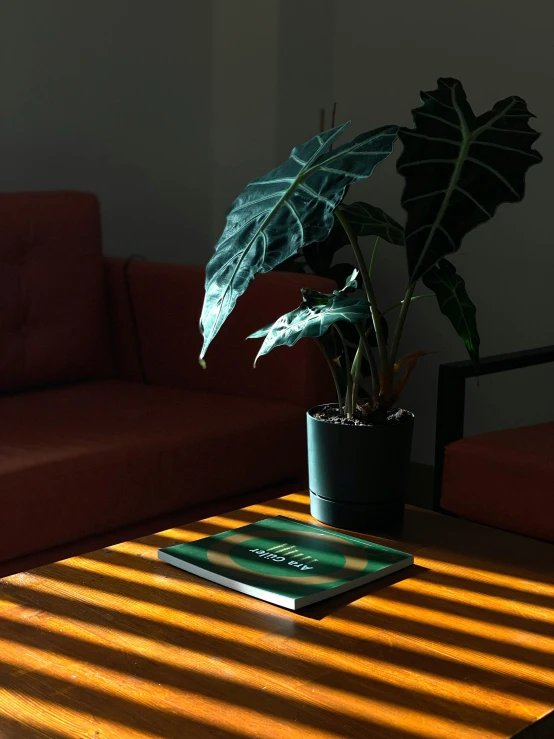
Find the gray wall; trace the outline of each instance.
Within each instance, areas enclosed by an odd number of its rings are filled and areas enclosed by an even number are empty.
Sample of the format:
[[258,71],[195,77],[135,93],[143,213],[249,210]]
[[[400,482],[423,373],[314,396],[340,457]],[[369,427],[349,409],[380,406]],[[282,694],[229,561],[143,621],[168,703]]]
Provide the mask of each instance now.
[[210,240],[213,135],[211,94],[213,57],[212,2],[191,3],[171,0],[156,3],[149,0],[20,0],[0,4],[0,78],[1,98],[0,135],[0,190],[68,188],[95,191],[101,200],[106,252],[121,256],[137,251],[163,260],[180,258],[186,241],[190,261],[202,260]]
[[239,0],[235,2],[216,0],[214,7],[214,71],[212,92],[214,141],[212,225],[212,242],[215,243],[223,226],[227,209],[247,182],[275,166],[277,115],[276,91],[278,83],[279,0],[267,0],[261,4],[258,0]]
[[320,107],[331,107],[333,99],[333,62],[335,27],[335,0],[216,0],[214,18],[214,85],[213,89],[214,171],[213,238],[215,242],[221,230],[227,208],[248,181],[263,174],[287,158],[292,147],[310,137],[318,131]]
[[293,145],[317,131],[319,107],[332,104],[333,86],[334,0],[112,0],[6,0],[0,3],[0,155],[0,190],[52,189],[59,188],[91,190],[99,196],[102,208],[105,252],[121,257],[136,252],[157,259],[205,264],[220,232],[228,206],[248,181],[275,166]]
[[[461,3],[428,0],[375,3],[364,0],[339,0],[335,50],[335,93],[341,120],[353,118],[352,133],[390,122],[411,125],[410,109],[419,105],[419,89],[432,89],[439,75],[461,78],[474,110],[482,112],[504,97],[514,94],[524,97],[537,117],[534,126],[545,133],[537,143],[546,160],[528,174],[526,199],[521,205],[502,205],[494,219],[468,235],[459,254],[452,258],[467,284],[468,291],[477,306],[483,355],[554,343],[554,253],[550,223],[554,161],[554,57],[552,39],[554,4],[549,0],[531,0],[526,3],[472,0]],[[432,462],[437,369],[440,362],[465,358],[465,348],[430,299],[412,305],[405,330],[403,348],[439,352],[434,356],[422,359],[402,400],[417,415],[414,459]],[[471,384],[467,404],[467,433],[554,419],[554,371],[551,366],[481,379],[480,387]],[[399,204],[402,182],[390,160],[370,180],[348,194],[351,199],[364,198],[386,209],[399,220],[405,218]],[[401,251],[383,244],[378,263],[376,287],[383,304],[392,303],[402,295],[407,275]]]

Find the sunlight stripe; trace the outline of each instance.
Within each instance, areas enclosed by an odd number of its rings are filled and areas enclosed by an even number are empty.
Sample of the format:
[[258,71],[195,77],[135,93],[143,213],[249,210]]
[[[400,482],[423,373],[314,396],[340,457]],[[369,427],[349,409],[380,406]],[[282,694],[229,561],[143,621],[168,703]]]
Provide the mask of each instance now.
[[[426,723],[429,714],[423,711],[402,706],[401,711],[391,711],[391,704],[385,699],[360,697],[336,688],[324,688],[314,695],[307,680],[295,686],[296,697],[274,690],[275,698],[299,703],[294,722],[278,716],[260,706],[259,710],[239,706],[237,702],[205,695],[193,686],[189,691],[135,677],[132,696],[128,693],[123,697],[109,689],[111,685],[121,686],[121,673],[105,667],[85,673],[88,663],[77,660],[57,659],[55,654],[35,648],[23,647],[19,660],[0,658],[4,664],[11,664],[14,668],[35,671],[39,662],[41,674],[68,683],[68,687],[77,692],[80,687],[98,693],[99,706],[95,716],[99,725],[107,725],[114,729],[128,728],[128,724],[102,718],[102,696],[111,697],[129,704],[131,710],[134,704],[139,715],[150,710],[171,715],[221,730],[228,730],[244,734],[244,727],[254,724],[258,727],[256,737],[270,739],[283,729],[291,736],[293,729],[300,729],[302,737],[335,739],[339,734],[329,732],[322,728],[310,726],[311,715],[334,705],[338,710],[331,711],[339,722],[341,715],[363,722],[369,715],[371,722],[389,728],[409,730],[428,739],[445,737],[451,719],[434,716],[432,733]],[[464,725],[467,738],[481,736],[481,729],[458,720]],[[242,686],[254,687],[260,692],[267,688],[263,680],[241,681]],[[22,691],[0,689],[0,696],[3,691],[10,704],[14,695],[24,695],[28,707],[29,697]],[[89,722],[89,717],[61,706],[61,711],[78,715],[73,718],[82,725]],[[303,715],[301,707],[308,706],[301,693],[310,694],[310,700],[319,705],[320,710],[313,703]],[[57,712],[60,708],[54,698],[50,701],[42,699],[36,702],[49,703],[56,708],[50,714]],[[79,674],[78,681],[73,684],[66,678],[71,672]],[[139,729],[138,736],[145,736]],[[453,705],[453,717],[457,714]],[[207,676],[213,678],[213,673]]]
[[[490,623],[485,614],[481,617],[449,615],[449,623],[455,622],[460,633],[474,634],[478,632],[479,626],[483,621],[487,621],[487,639],[496,643],[515,643],[522,631],[514,627],[494,625],[494,613],[514,613],[500,608],[490,609],[493,623]],[[406,579],[397,585],[398,590],[412,592],[423,596],[447,590],[444,586],[435,586],[427,581]],[[406,610],[422,616],[414,622],[433,623],[440,627],[443,622],[443,615],[439,608],[434,610],[423,606],[413,605],[402,603],[403,615]],[[394,598],[394,589],[390,597],[374,594],[366,606],[373,612],[394,614],[398,609],[398,605]],[[140,585],[145,577],[142,573],[129,574],[128,568],[109,565],[110,571],[109,577],[126,582],[133,582]],[[187,590],[194,588],[194,597],[199,599],[220,602],[211,590],[208,595],[204,590],[201,583],[194,581],[191,586],[187,581]],[[178,595],[183,592],[183,581],[179,579],[168,579],[157,589]],[[74,564],[72,568],[85,572],[92,572],[99,575],[105,572],[106,566],[93,560],[87,562],[85,566]],[[546,649],[554,655],[554,638],[543,636],[541,641]],[[232,594],[229,590],[223,592],[222,600],[233,606]],[[542,623],[552,623],[552,615],[547,608],[543,610],[544,621],[540,619]],[[365,601],[361,600],[351,606],[356,609],[366,608]],[[349,623],[347,617],[343,623]],[[120,595],[115,595],[119,601]],[[55,581],[61,583],[63,579]],[[537,611],[533,606],[531,610]],[[520,615],[517,611],[514,615]],[[487,610],[485,605],[482,609]],[[192,616],[188,613],[187,618]],[[495,597],[490,599],[496,601]]]
[[[402,619],[408,619],[416,625],[423,624],[477,638],[483,641],[491,642],[491,646],[496,646],[500,652],[508,645],[518,645],[525,634],[525,630],[496,624],[487,620],[485,616],[481,619],[447,613],[448,625],[445,625],[445,614],[436,609],[402,602]],[[388,617],[398,616],[399,604],[394,599],[374,593],[370,601],[359,600],[351,607],[366,612],[370,610],[374,617],[378,614]],[[554,639],[546,636],[535,636],[535,641],[540,641],[544,657],[552,656],[552,669],[542,667],[542,679],[554,686]],[[537,668],[526,662],[504,657],[499,654],[488,655],[506,666],[518,666],[526,671],[530,666],[534,672]],[[458,646],[442,639],[435,633],[434,643],[444,645],[440,648],[482,655],[480,651]],[[487,636],[481,636],[480,629],[483,623],[487,624]],[[430,643],[434,641],[416,635],[416,640]],[[539,651],[535,645],[530,651]],[[473,663],[473,657],[469,662]],[[495,615],[491,614],[493,620]]]
[[[453,716],[457,706],[466,705],[500,715],[508,715],[505,704],[507,694],[484,686],[480,692],[475,691],[468,701],[454,697],[460,682],[447,678],[426,676],[423,683],[421,674],[406,671],[407,680],[399,685],[397,672],[387,661],[377,662],[375,673],[362,669],[355,670],[351,676],[361,678],[369,676],[373,682],[380,683],[385,691],[390,684],[434,698],[439,697],[453,704]],[[121,650],[163,667],[195,673],[208,678],[214,678],[214,664],[201,660],[207,656],[199,649],[169,647],[158,641],[144,637],[134,636],[131,644],[128,639],[122,639]],[[47,650],[23,646],[22,662],[13,658],[11,664],[30,670],[36,670],[36,664],[47,665],[46,674],[62,680],[69,673],[78,673],[84,668],[102,681],[107,680],[118,686],[127,673],[120,670],[103,667],[100,661],[92,663],[66,657]],[[224,671],[221,683],[229,682],[259,691],[261,686],[273,696],[303,703],[300,697],[283,696],[283,680],[286,675],[258,666],[248,665],[222,655],[217,662]],[[391,709],[387,700],[376,698],[354,698],[351,692],[346,694],[338,688],[325,685],[313,677],[308,684],[318,684],[316,700],[328,706],[340,706],[341,711],[356,719],[363,719],[370,705],[374,711]],[[165,681],[161,684],[142,678],[137,683],[137,695],[131,700],[155,707],[166,702],[164,698],[167,690],[178,693],[176,699],[181,702],[184,691]],[[68,638],[106,649],[113,649],[114,633],[111,628],[94,627],[94,632],[72,633]],[[27,627],[38,632],[50,632],[54,636],[62,630],[67,633],[67,621],[53,618],[53,623],[47,627],[27,622]],[[510,716],[522,719],[529,718],[529,702],[523,711],[516,703],[509,712]],[[90,676],[83,675],[77,684],[96,689],[97,685]],[[407,708],[412,714],[412,720],[417,721],[429,713]],[[539,712],[545,704],[538,701],[530,701],[534,711]],[[351,709],[353,698],[360,704],[357,710]],[[379,722],[390,723],[390,716],[386,715]],[[0,639],[0,643],[10,647],[11,642]],[[390,673],[388,680],[383,677],[383,670]],[[300,693],[296,684],[295,694]],[[348,703],[342,704],[347,697]]]
[[[432,639],[417,636],[416,642],[431,651],[440,653],[442,657],[447,654],[456,661],[460,659],[490,671],[539,679],[545,684],[554,685],[554,671],[541,667],[473,649],[446,643],[439,638]],[[183,608],[159,605],[126,596],[105,594],[103,609],[113,610],[115,614],[127,615],[164,625],[174,625],[182,622]],[[206,629],[212,629],[215,633],[223,627],[228,627],[228,621],[206,614],[194,614],[187,612],[183,630],[206,636]],[[66,585],[54,579],[58,591],[72,600],[97,607],[98,590],[84,585]],[[443,625],[441,615],[430,610],[413,606],[403,608],[403,618],[410,618],[414,623]],[[255,640],[267,640],[267,630],[243,624],[234,626],[233,640],[248,646]],[[365,642],[391,644],[386,629],[379,627],[377,618],[376,625],[364,624],[355,636]],[[396,606],[381,602],[374,594],[370,599],[362,599],[351,607],[371,610],[373,617],[381,615],[394,616]],[[520,638],[520,632],[490,625],[486,640],[492,647],[506,645],[506,639]],[[328,625],[334,638],[338,637],[347,643],[353,634],[351,624],[339,615],[330,616]],[[24,580],[16,586],[31,592],[35,591],[52,594],[52,579],[35,575],[31,580]],[[343,660],[352,658],[350,651],[317,645],[316,652],[328,663],[334,654]],[[473,634],[481,622],[475,620],[449,618],[449,623],[456,622],[456,632]],[[200,595],[191,596],[204,600],[213,600],[225,591],[211,588]],[[413,651],[413,637],[396,634],[397,639]],[[252,621],[263,621],[267,612],[265,608],[252,613]],[[310,645],[303,639],[301,649],[310,652]],[[144,619],[145,605],[148,609],[148,618]],[[492,635],[501,631],[500,639]],[[280,620],[286,624],[288,620],[284,616]],[[313,630],[308,627],[303,628],[309,632]],[[231,591],[226,591],[227,595],[232,595]]]
[[[536,620],[543,623],[552,624],[553,631],[552,648],[554,654],[554,601],[552,608],[543,607],[517,602],[507,597],[494,596],[473,592],[470,587],[465,588],[457,587],[450,588],[448,584],[436,584],[432,580],[407,578],[395,584],[391,591],[391,600],[394,600],[394,591],[399,590],[405,592],[413,592],[415,596],[419,595],[439,598],[449,602],[453,602],[463,606],[458,595],[460,591],[467,593],[467,605],[479,607],[491,612],[491,616],[495,613],[503,613]],[[140,570],[134,570],[128,567],[118,565],[107,560],[101,561],[83,558],[75,558],[63,562],[63,566],[84,573],[89,572],[99,575],[117,579],[127,583],[134,583],[145,586],[145,573]],[[183,582],[177,579],[164,582],[163,590],[174,593],[183,593]],[[270,550],[282,551],[283,544],[273,546]],[[149,573],[146,577],[153,576],[157,578],[157,574]],[[210,597],[209,601],[213,602],[214,598]],[[198,591],[202,594],[202,588]]]
[[[149,711],[176,716],[219,729],[225,729],[244,734],[243,728],[254,723],[260,727],[257,737],[270,739],[275,736],[278,729],[285,727],[291,730],[301,724],[303,736],[316,738],[336,736],[318,728],[312,728],[296,712],[296,721],[291,721],[264,711],[263,706],[256,710],[238,705],[234,701],[205,695],[192,684],[186,689],[175,688],[135,676],[133,682],[133,692],[120,695],[118,689],[121,685],[121,672],[103,666],[98,670],[92,670],[86,661],[59,656],[52,652],[34,647],[22,646],[16,657],[0,652],[0,664],[8,664],[19,670],[37,671],[44,675],[68,683],[68,688],[78,692],[79,687],[98,693],[99,706],[96,713],[97,720],[115,727],[129,727],[122,721],[117,722],[102,718],[102,697],[114,698],[128,704],[131,710],[135,709],[139,715]],[[12,690],[0,688],[0,696],[4,690],[8,704],[11,700]],[[68,676],[77,672],[80,676],[74,684]],[[9,642],[0,638],[0,644],[9,646]],[[25,695],[27,693],[16,688],[13,692]],[[379,705],[380,701],[367,701],[371,704]],[[364,718],[356,712],[352,718]],[[415,711],[416,717],[421,718],[420,712]],[[54,695],[51,703],[57,706]],[[85,713],[82,718],[89,722]],[[84,672],[88,666],[89,672]]]
[[[443,583],[435,583],[431,580],[413,580],[409,578],[395,584],[395,588],[403,592],[413,593],[416,598],[420,595],[454,603],[463,608],[463,606],[480,608],[489,612],[494,620],[496,614],[504,614],[536,621],[552,626],[552,637],[543,637],[551,643],[551,648],[554,655],[554,601],[552,608],[543,607],[517,602],[507,597],[500,597],[480,593],[476,593],[469,588],[453,587]],[[460,602],[459,591],[467,593],[467,601]],[[394,600],[394,590],[391,594],[391,601]]]
[[[547,581],[517,577],[504,573],[436,558],[418,555],[418,562],[438,572],[443,572],[472,581],[488,583],[498,587],[505,587],[519,592],[533,594],[537,593],[554,598],[554,584]],[[314,520],[309,513],[309,496],[304,492],[290,494],[281,500],[255,504],[244,509],[246,514],[254,514],[260,518],[278,515],[287,515],[301,521],[317,525],[323,529],[328,527]],[[167,534],[168,541],[183,539],[187,541],[205,536],[204,532],[192,530],[195,524],[191,523],[181,528],[169,529],[153,536],[159,537]],[[240,515],[241,511],[232,511],[225,516],[217,516],[199,521],[199,525],[206,524],[220,526],[222,531],[247,524],[244,520],[232,518],[233,514]],[[141,539],[113,546],[114,549],[120,548],[126,551],[128,547],[137,546],[137,551],[149,553],[156,549],[157,545],[146,545],[139,543]],[[403,547],[401,542],[392,540],[388,542],[389,546]],[[299,506],[302,510],[291,510],[289,504]],[[377,537],[377,541],[383,541],[382,537]]]
[[[46,737],[52,736],[52,730],[66,736],[70,739],[76,739],[76,736],[86,737],[91,728],[91,716],[66,707],[61,707],[55,702],[55,698],[50,699],[33,697],[15,689],[10,690],[0,685],[0,715],[4,714],[7,718],[20,722],[23,727],[29,726],[38,731],[43,731]],[[111,733],[103,736],[120,736],[123,727],[125,734],[125,739],[167,739],[167,736],[151,731],[145,733],[116,722],[103,720],[97,725]],[[7,705],[5,710],[1,705],[4,701]],[[44,719],[38,714],[46,714]],[[75,733],[78,726],[78,734]]]
[[[418,563],[433,570],[447,574],[454,574],[459,577],[506,587],[514,590],[532,594],[544,592],[548,597],[554,598],[554,584],[540,580],[517,578],[505,573],[447,561],[424,555],[418,557]],[[454,566],[455,572],[451,573]]]

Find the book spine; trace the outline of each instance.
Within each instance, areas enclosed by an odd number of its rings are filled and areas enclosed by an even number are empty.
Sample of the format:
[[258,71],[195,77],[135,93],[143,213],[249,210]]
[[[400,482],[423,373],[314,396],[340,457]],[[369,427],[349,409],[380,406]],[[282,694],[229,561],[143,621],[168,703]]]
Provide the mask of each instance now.
[[268,590],[236,581],[230,578],[212,572],[192,564],[159,550],[158,555],[159,559],[168,563],[180,569],[202,578],[231,589],[291,610],[296,610],[299,606],[299,600],[280,595]]

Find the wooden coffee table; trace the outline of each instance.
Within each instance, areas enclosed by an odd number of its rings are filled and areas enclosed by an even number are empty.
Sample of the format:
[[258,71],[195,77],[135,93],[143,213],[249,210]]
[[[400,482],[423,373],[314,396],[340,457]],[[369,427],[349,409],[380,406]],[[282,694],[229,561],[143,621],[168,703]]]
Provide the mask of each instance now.
[[416,565],[409,570],[295,614],[201,580],[157,560],[158,547],[195,539],[279,513],[309,521],[308,496],[297,494],[15,575],[0,581],[0,738],[5,739],[147,739],[464,739],[554,737],[554,686],[554,546],[421,510],[408,509],[403,534],[397,539],[373,539],[415,553]]

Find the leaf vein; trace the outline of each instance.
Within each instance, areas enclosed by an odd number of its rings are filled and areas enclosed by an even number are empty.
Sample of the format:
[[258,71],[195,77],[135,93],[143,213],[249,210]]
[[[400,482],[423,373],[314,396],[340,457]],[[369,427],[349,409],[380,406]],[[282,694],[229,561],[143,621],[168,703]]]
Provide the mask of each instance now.
[[489,218],[492,218],[492,214],[487,211],[471,194],[464,189],[456,185],[456,190],[467,197],[469,199]]
[[521,196],[503,176],[496,170],[492,167],[481,161],[472,157],[467,157],[467,161],[469,161],[489,171],[499,179],[516,197],[520,198]]
[[421,111],[417,111],[413,115],[418,115],[439,121],[449,126],[458,130],[461,130],[459,125],[451,122],[439,116],[434,115],[429,113],[425,113]]

